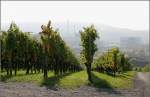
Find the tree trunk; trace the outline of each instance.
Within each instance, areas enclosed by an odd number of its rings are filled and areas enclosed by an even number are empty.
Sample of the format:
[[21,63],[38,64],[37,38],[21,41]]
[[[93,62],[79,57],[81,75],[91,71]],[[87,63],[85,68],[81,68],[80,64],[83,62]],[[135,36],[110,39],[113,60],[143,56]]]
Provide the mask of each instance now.
[[31,65],[31,74],[33,74],[33,67]]
[[86,66],[88,77],[88,79],[92,84],[93,80],[92,82],[91,70],[91,64],[85,64]]
[[[30,67],[29,66],[27,66],[26,74],[29,74]],[[29,65],[29,64],[28,64]]]
[[48,58],[47,55],[45,59],[44,70],[44,79],[47,79],[48,77],[47,70],[48,62]]
[[116,73],[114,70],[114,78],[116,74]]
[[17,73],[17,69],[15,67],[15,76]]
[[36,68],[34,68],[34,73],[36,73]]
[[9,65],[9,73],[11,77],[12,75],[12,55],[10,53]]
[[12,62],[10,60],[9,69],[9,73],[11,77],[12,75]]
[[7,75],[9,75],[9,71],[7,67],[7,71],[6,69],[7,73]]
[[12,67],[10,67],[10,76],[12,76]]
[[44,72],[44,79],[47,79],[48,78],[47,73],[47,69],[45,67]]

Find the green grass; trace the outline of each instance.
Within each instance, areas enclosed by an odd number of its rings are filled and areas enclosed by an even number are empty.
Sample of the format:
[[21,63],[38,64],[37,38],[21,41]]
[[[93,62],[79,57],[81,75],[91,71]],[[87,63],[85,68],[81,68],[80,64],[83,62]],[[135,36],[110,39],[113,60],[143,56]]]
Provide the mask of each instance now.
[[[6,76],[6,72],[5,72],[1,74],[2,76],[2,81],[7,82],[29,82],[37,84],[41,84],[43,80],[43,74],[42,73],[38,73],[34,74],[36,73],[26,75],[26,72],[24,71],[18,71],[16,77],[15,75],[11,76]],[[50,77],[55,75],[51,72],[49,72],[48,75]]]
[[109,88],[129,88],[133,87],[133,78],[135,74],[135,72],[133,71],[128,71],[128,72],[121,74],[117,74],[116,77],[111,76],[106,74],[95,72],[94,71],[92,75],[93,75],[94,82],[94,86],[99,87],[101,87],[106,88],[104,87]]
[[[16,76],[11,76],[13,77],[8,76],[4,76],[7,74],[3,73],[2,76],[3,81],[8,82],[29,82],[34,83],[40,85],[45,85],[49,87],[53,87],[56,86],[60,88],[74,88],[79,87],[85,85],[89,85],[88,79],[87,81],[87,75],[85,71],[78,72],[74,73],[69,73],[55,77],[53,72],[49,72],[48,74],[48,78],[47,80],[43,80],[43,75],[42,73],[36,74],[31,74],[27,75],[26,76],[25,71],[19,71]],[[133,83],[133,77],[135,73],[136,72],[130,71],[122,74],[119,74],[115,77],[114,77],[110,75],[105,74],[96,72],[92,72],[92,74],[93,84],[90,84],[90,85],[94,86],[98,88],[128,88],[132,87]]]
[[56,77],[54,76],[49,77],[47,80],[43,81],[43,83],[41,84],[43,84],[50,87],[57,86],[60,88],[71,89],[84,85],[87,85],[88,83],[87,79],[87,75],[86,75],[85,71],[80,71],[82,72],[70,73],[69,73],[62,75]]
[[74,73],[69,75],[64,77],[65,78],[60,79],[60,81],[59,82],[61,87],[67,88],[71,88],[78,87],[83,85],[87,85],[88,83],[87,75],[84,71],[80,71],[82,72]]

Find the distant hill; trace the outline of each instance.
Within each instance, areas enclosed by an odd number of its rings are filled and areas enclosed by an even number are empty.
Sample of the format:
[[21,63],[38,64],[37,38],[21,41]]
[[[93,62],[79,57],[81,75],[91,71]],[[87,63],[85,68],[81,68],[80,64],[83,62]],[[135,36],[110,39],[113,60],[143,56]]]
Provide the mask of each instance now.
[[[142,38],[140,39],[144,41],[143,42],[148,44],[149,40],[149,32],[148,30],[142,31],[138,31],[129,29],[113,27],[108,25],[100,24],[96,23],[98,24],[94,24],[99,34],[100,38],[97,42],[98,44],[101,43],[108,44],[108,45],[113,43],[115,44],[119,44],[121,38],[126,37],[137,37]],[[92,24],[86,23],[72,22],[68,23],[70,22],[63,23],[61,22],[59,23],[53,23],[52,25],[55,29],[58,28],[60,33],[63,38],[70,46],[77,47],[79,46],[80,40],[79,30],[82,30],[84,26],[87,26]],[[34,35],[37,36],[38,32],[42,31],[41,30],[41,28],[40,28],[43,23],[17,23],[18,26],[19,24],[20,29],[26,32],[34,32]],[[2,25],[2,30],[7,30],[9,25],[10,24],[6,24]]]
[[[100,39],[96,41],[98,45],[98,52],[94,55],[96,56],[100,56],[98,55],[104,51],[104,50],[109,48],[110,47],[114,45],[116,45],[118,46],[120,42],[120,39],[126,37],[137,37],[141,39],[144,45],[145,44],[146,44],[146,48],[145,46],[140,46],[143,47],[143,50],[147,49],[144,53],[139,50],[140,51],[135,51],[131,53],[128,53],[135,57],[139,57],[132,61],[133,64],[136,64],[136,66],[142,66],[149,63],[149,57],[142,54],[149,54],[149,31],[147,30],[139,31],[123,28],[112,27],[112,26],[101,24],[94,24],[99,34],[100,38]],[[72,22],[74,23],[65,22],[67,23],[55,23],[51,25],[55,28],[54,29],[58,28],[61,36],[67,43],[75,52],[78,56],[80,53],[81,48],[80,45],[80,37],[79,30],[82,30],[84,26],[87,26],[92,24],[84,23]],[[38,33],[41,31],[41,25],[44,23],[20,23],[18,24],[21,30],[25,32],[33,32],[34,37],[36,37],[36,38],[40,37]],[[2,25],[2,30],[7,30],[9,26],[9,24],[6,24]]]
[[[129,29],[113,27],[108,25],[100,24],[96,23],[98,24],[94,24],[98,31],[102,40],[110,41],[114,41],[114,42],[118,41],[121,37],[129,36],[140,37],[146,42],[147,42],[149,38],[148,34],[149,36],[149,32],[148,30],[142,31],[138,31]],[[61,23],[57,23],[51,24],[55,27],[53,28],[58,28],[61,34],[64,38],[69,37],[75,37],[79,36],[79,30],[83,30],[81,29],[85,26],[92,25],[88,23],[83,23],[73,22],[69,23],[69,22],[64,23],[60,22]],[[19,27],[24,31],[27,31],[37,33],[41,31],[41,28],[40,28],[43,23],[18,23],[16,24],[20,26]],[[9,24],[4,24],[3,26],[2,24],[2,29],[6,30],[7,29],[8,29]]]

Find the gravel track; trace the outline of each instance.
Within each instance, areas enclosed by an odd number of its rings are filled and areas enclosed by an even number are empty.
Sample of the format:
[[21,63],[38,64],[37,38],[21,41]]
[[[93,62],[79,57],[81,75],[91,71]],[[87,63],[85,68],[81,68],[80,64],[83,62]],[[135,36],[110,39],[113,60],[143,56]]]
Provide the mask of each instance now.
[[143,72],[138,72],[135,77],[134,83],[134,87],[135,89],[139,89],[142,94],[142,97],[150,97],[150,72],[142,73]]
[[129,90],[130,89],[114,89],[116,90],[110,89],[99,89],[94,87],[86,86],[82,86],[78,88],[73,90],[69,89],[70,90],[56,89],[50,89],[46,87],[42,86],[42,87],[29,83],[15,82],[7,82],[9,83],[0,82],[0,97],[150,97],[150,73],[137,73],[134,80],[134,88]]

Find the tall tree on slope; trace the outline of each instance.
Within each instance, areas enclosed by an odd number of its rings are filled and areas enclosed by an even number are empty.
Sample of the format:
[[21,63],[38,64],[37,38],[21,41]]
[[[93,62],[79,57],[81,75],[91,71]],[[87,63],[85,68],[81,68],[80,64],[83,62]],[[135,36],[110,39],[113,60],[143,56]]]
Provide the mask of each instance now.
[[92,25],[88,27],[84,27],[82,32],[81,30],[80,32],[81,40],[82,51],[81,52],[81,57],[83,60],[87,70],[88,78],[89,81],[92,82],[91,73],[91,63],[92,65],[94,55],[97,50],[97,45],[96,47],[95,40],[100,37],[98,37],[97,31],[94,27],[94,25]]

